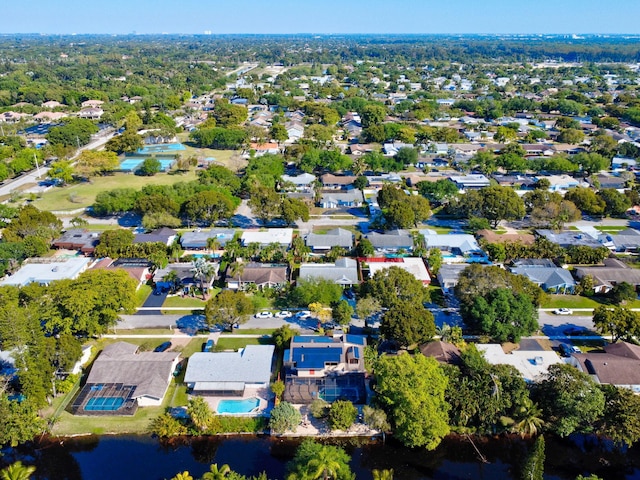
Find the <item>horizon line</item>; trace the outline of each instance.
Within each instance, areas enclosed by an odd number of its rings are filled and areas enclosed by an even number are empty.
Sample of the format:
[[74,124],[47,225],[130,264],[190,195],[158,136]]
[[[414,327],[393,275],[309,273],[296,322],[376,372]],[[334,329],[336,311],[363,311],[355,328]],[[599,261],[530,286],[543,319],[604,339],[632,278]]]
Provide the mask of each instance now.
[[22,35],[37,36],[130,36],[173,35],[208,36],[233,36],[237,35],[252,36],[268,35],[283,36],[292,36],[296,35],[313,36],[323,35],[330,36],[438,36],[446,35],[465,36],[581,36],[640,36],[640,32],[634,33],[576,32],[556,32],[552,33],[532,32],[527,33],[509,32],[497,32],[493,33],[483,32],[441,32],[437,33],[399,32],[292,32],[285,33],[269,32],[252,33],[248,32],[234,32],[216,33],[212,31],[208,33],[202,32],[148,32],[140,33],[135,31],[126,33],[106,32],[37,32],[0,32],[0,36],[18,36]]

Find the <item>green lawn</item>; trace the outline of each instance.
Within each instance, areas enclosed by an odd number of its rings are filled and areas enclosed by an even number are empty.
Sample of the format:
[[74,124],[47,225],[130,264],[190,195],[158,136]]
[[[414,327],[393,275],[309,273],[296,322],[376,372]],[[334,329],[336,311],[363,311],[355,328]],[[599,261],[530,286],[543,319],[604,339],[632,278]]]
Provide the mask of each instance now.
[[425,228],[426,229],[435,231],[438,234],[449,234],[452,230],[452,228],[448,227],[434,226],[430,225],[426,225]]
[[53,188],[43,194],[38,200],[34,201],[33,205],[42,210],[53,211],[75,210],[81,208],[87,207],[93,204],[98,193],[117,188],[133,188],[138,190],[147,185],[170,185],[175,183],[192,181],[197,178],[194,170],[183,174],[167,174],[161,173],[151,177],[147,177],[124,173],[118,173],[93,179],[92,182],[84,182],[62,187]]
[[[314,225],[313,228],[313,233],[318,234],[325,234],[329,231],[338,228],[337,226],[325,225]],[[356,225],[340,225],[339,228],[350,231],[356,235],[360,233]]]
[[602,304],[594,299],[575,295],[547,295],[546,299],[541,306],[541,308],[594,308]]
[[[242,327],[238,329],[234,329],[234,334],[258,335],[270,335],[277,329],[246,329],[241,326]],[[222,335],[224,336],[224,332]]]
[[248,337],[244,338],[240,337],[221,337],[215,347],[215,351],[234,350],[234,351],[244,347],[248,345],[268,345],[272,344],[271,339],[266,337],[262,338]]
[[141,307],[144,303],[152,291],[152,287],[149,285],[143,284],[136,292],[136,305],[137,307]]
[[163,303],[162,307],[170,307],[177,308],[175,307],[194,308],[204,308],[206,302],[201,299],[202,298],[188,297],[172,296],[166,298],[164,303]]
[[628,226],[595,226],[594,228],[599,231],[604,232],[613,233],[617,233],[621,231],[623,231],[629,228]]
[[188,157],[195,156],[199,159],[207,159],[214,158],[216,162],[221,163],[231,170],[236,171],[246,166],[247,160],[241,158],[240,155],[241,152],[237,150],[219,150],[204,148],[195,148],[189,141],[189,133],[182,133],[178,135],[178,139],[187,149],[181,152],[182,157]]

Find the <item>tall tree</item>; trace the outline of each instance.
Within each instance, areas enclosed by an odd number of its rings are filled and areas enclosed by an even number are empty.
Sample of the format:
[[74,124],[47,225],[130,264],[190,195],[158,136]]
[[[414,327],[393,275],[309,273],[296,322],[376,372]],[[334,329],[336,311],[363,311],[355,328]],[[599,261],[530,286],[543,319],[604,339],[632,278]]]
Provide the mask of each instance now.
[[434,318],[431,312],[424,308],[422,304],[410,301],[400,301],[393,304],[383,316],[381,327],[381,332],[385,338],[396,342],[405,347],[429,341],[435,333],[435,325]]
[[376,366],[377,384],[375,388],[381,403],[386,408],[395,427],[394,433],[402,443],[410,447],[423,447],[433,451],[449,432],[448,415],[449,406],[445,400],[447,380],[435,359],[425,357],[420,354],[413,356],[407,354],[396,356],[382,356]]

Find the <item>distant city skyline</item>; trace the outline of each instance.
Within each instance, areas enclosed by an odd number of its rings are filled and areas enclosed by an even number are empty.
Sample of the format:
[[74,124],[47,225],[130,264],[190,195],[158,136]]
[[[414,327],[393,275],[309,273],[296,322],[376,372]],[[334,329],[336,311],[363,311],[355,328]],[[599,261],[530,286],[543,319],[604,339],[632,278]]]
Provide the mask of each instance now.
[[539,0],[535,2],[523,2],[516,0],[406,0],[399,2],[376,0],[351,0],[347,2],[335,0],[236,0],[232,2],[205,0],[115,0],[106,3],[89,0],[48,0],[6,1],[0,8],[0,33],[86,34],[173,33],[202,34],[270,34],[316,33],[321,34],[390,34],[394,33],[433,34],[449,33],[524,34],[640,34],[640,1],[610,0],[604,3],[596,0]]

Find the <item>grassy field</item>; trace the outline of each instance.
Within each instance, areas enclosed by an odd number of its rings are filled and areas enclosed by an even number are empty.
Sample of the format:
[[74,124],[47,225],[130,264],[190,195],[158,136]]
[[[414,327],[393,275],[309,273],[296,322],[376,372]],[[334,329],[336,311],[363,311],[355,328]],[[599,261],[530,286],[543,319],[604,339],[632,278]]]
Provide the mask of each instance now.
[[313,233],[318,234],[325,234],[329,231],[334,229],[339,228],[350,231],[356,235],[356,236],[360,235],[360,231],[359,231],[357,226],[353,225],[340,225],[339,227],[335,226],[327,225],[313,225]]
[[178,139],[187,149],[181,152],[182,157],[189,157],[194,156],[199,159],[213,159],[217,162],[224,165],[232,170],[236,171],[246,166],[247,162],[246,160],[241,158],[239,150],[217,150],[205,148],[195,148],[189,141],[189,134],[185,132],[177,135]]
[[32,204],[41,210],[56,211],[72,210],[87,207],[93,204],[97,195],[101,192],[118,188],[129,188],[140,189],[146,185],[170,185],[175,183],[192,181],[197,178],[194,170],[183,174],[158,174],[152,177],[147,177],[124,173],[120,173],[96,178],[91,182],[84,182],[63,187],[56,187],[46,192]]
[[623,226],[617,225],[619,226],[595,226],[594,228],[599,231],[601,232],[612,233],[618,233],[625,230],[629,228],[628,226]]
[[248,345],[268,345],[272,343],[270,338],[262,338],[248,337],[244,338],[238,337],[221,337],[215,347],[215,351],[234,350],[234,351],[244,347]]

